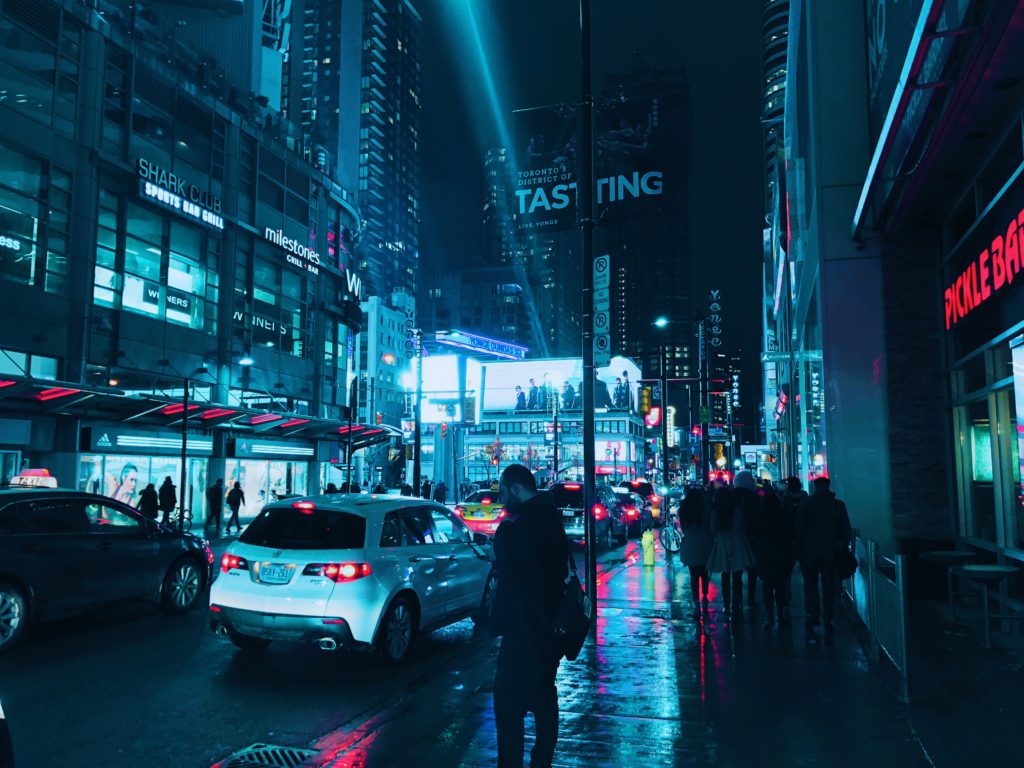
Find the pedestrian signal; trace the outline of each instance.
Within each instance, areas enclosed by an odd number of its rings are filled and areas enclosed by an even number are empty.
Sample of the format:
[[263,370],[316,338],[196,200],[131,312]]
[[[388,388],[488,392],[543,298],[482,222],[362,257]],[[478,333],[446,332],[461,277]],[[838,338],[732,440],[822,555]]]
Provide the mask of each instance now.
[[445,439],[447,435],[448,427],[447,423],[442,423],[441,426],[441,439]]
[[384,416],[382,412],[376,412],[376,424],[379,425],[383,424],[383,420]]

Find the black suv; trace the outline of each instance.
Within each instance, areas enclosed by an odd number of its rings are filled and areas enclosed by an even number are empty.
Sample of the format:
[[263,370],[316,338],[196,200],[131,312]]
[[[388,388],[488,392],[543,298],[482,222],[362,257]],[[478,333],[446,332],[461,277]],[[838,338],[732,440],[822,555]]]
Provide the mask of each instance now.
[[44,621],[77,613],[108,603],[137,598],[152,599],[168,613],[182,613],[195,607],[211,581],[213,554],[204,538],[170,529],[107,497],[72,490],[23,488],[0,490],[0,653],[15,644],[30,622]]
[[[617,543],[625,543],[628,538],[628,529],[623,522],[618,499],[608,486],[604,485],[596,487],[596,499],[592,512],[594,519],[595,538],[599,547],[610,549]],[[550,490],[555,507],[560,510],[565,531],[570,541],[583,541],[585,536],[583,511],[584,501],[583,487],[581,483],[564,482],[554,484]]]

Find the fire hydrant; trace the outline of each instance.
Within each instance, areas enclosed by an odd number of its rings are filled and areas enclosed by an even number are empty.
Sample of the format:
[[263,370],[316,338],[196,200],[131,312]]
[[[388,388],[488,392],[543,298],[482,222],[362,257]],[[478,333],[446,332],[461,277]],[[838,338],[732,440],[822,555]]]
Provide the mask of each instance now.
[[653,529],[649,528],[642,533],[641,541],[643,554],[643,565],[646,567],[655,565],[655,549],[654,545],[655,539]]

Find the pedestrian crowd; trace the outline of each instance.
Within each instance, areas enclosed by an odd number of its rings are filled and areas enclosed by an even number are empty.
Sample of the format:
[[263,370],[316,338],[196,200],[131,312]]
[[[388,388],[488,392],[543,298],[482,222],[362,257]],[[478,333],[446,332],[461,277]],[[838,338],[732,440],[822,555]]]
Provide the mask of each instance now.
[[798,478],[789,477],[781,494],[771,484],[759,487],[749,470],[737,471],[732,488],[717,479],[708,489],[689,488],[681,504],[679,518],[683,539],[679,557],[689,569],[693,618],[704,621],[709,615],[709,587],[711,574],[718,574],[725,619],[742,622],[746,616],[753,618],[758,609],[758,582],[765,611],[764,627],[769,630],[777,623],[781,629],[788,625],[791,597],[791,574],[798,563],[804,580],[805,630],[808,640],[817,640],[817,628],[823,624],[826,640],[831,639],[838,580],[837,560],[850,545],[851,527],[846,506],[832,491],[828,477],[814,478],[812,495],[806,494]]

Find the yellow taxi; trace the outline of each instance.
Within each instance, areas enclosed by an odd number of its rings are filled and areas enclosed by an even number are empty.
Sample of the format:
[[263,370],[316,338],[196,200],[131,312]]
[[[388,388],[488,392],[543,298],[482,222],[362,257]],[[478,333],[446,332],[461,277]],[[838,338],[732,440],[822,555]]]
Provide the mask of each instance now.
[[454,511],[469,527],[474,532],[479,532],[488,535],[493,535],[502,521],[507,515],[507,511],[501,505],[498,492],[481,490],[474,493],[455,507]]

